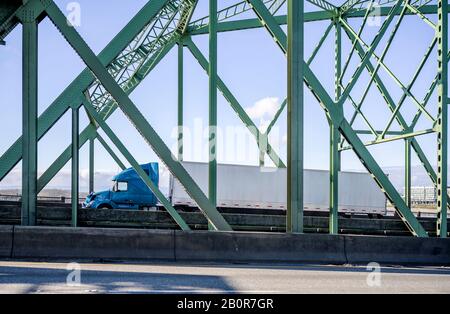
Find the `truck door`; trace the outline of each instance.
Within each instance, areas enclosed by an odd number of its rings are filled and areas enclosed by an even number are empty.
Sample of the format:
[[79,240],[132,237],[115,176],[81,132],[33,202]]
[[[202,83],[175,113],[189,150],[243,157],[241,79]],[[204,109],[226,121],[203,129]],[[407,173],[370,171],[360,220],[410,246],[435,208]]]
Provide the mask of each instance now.
[[115,184],[112,195],[112,200],[118,207],[122,209],[126,209],[134,206],[133,201],[130,196],[129,190],[129,186],[128,182],[124,181],[119,181]]

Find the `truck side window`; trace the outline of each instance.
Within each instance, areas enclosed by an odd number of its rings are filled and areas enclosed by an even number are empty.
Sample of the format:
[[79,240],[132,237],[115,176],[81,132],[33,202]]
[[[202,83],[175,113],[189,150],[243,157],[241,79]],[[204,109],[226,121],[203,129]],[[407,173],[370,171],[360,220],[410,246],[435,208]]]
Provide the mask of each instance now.
[[128,182],[117,182],[117,188],[116,192],[127,192],[128,190]]

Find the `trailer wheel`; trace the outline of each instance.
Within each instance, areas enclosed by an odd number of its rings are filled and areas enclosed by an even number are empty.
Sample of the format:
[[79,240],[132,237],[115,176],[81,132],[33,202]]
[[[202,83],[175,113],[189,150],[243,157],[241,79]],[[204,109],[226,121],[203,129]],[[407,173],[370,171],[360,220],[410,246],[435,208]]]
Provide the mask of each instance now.
[[196,209],[195,208],[184,205],[179,205],[174,208],[178,211],[180,211],[188,213],[192,213],[196,212]]

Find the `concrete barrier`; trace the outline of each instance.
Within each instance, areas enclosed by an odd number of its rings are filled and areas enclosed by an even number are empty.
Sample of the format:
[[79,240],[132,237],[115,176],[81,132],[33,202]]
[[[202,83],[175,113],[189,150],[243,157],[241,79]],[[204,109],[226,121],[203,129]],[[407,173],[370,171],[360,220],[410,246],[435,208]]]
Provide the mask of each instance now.
[[0,257],[4,258],[8,258],[11,257],[13,241],[13,226],[0,226]]
[[346,260],[344,252],[344,240],[342,236],[317,235],[270,234],[266,233],[241,233],[237,232],[233,233],[211,232],[187,232],[177,231],[175,234],[176,260],[181,261],[237,262],[304,262],[340,264],[345,264]]
[[160,231],[117,229],[71,228],[27,227],[15,227],[14,240],[13,258],[33,258],[92,259],[126,259],[174,260],[174,240],[173,231]]
[[37,227],[0,227],[0,258],[25,258],[51,260],[76,260],[80,259],[97,260],[137,260],[158,261],[235,262],[251,263],[266,262],[288,263],[353,264],[366,264],[372,262],[383,264],[412,265],[450,265],[450,239],[440,239],[436,238],[424,239],[410,237],[336,236],[313,234],[253,233],[233,232],[194,232],[121,229],[73,228]]
[[348,262],[352,264],[363,264],[373,262],[377,262],[381,264],[420,265],[450,265],[450,239],[432,238],[396,237],[353,236],[346,236],[345,241],[346,253]]

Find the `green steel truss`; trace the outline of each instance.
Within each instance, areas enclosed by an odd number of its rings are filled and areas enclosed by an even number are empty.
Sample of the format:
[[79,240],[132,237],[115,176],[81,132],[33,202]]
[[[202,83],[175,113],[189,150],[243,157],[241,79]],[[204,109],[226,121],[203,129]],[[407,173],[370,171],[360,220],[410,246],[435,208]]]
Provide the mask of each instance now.
[[[181,131],[183,124],[183,51],[186,46],[210,78],[210,130],[217,125],[217,90],[220,90],[240,119],[251,131],[259,145],[270,133],[284,110],[288,109],[288,212],[287,231],[292,232],[303,232],[303,82],[318,101],[326,114],[330,127],[330,233],[339,234],[337,214],[339,184],[338,175],[343,151],[353,150],[385,194],[413,235],[424,237],[428,236],[411,211],[411,155],[414,151],[438,189],[438,201],[436,231],[439,236],[446,237],[448,198],[447,194],[448,92],[448,2],[440,0],[349,0],[339,4],[334,1],[306,0],[315,10],[305,12],[304,3],[294,0],[246,0],[217,11],[216,0],[210,0],[210,15],[191,22],[197,4],[197,0],[150,0],[97,57],[73,28],[66,24],[64,15],[51,0],[32,0],[23,4],[19,1],[8,0],[0,4],[0,44],[18,23],[23,24],[24,82],[23,99],[24,133],[0,158],[0,181],[21,161],[24,179],[22,221],[26,226],[36,224],[36,196],[67,163],[72,159],[73,215],[73,227],[77,225],[78,149],[90,142],[90,189],[93,189],[94,156],[93,147],[96,138],[123,169],[124,164],[98,133],[98,129],[102,130],[125,158],[139,173],[183,231],[189,228],[161,192],[145,176],[137,162],[107,124],[108,119],[118,108],[123,112],[199,206],[214,230],[232,230],[228,224],[215,208],[216,171],[217,163],[210,162],[209,198],[204,194],[177,160],[182,160],[182,143],[178,157],[172,155],[166,145],[148,123],[128,96],[143,81],[174,46],[178,46],[179,54],[178,123]],[[250,29],[265,28],[287,58],[289,76],[287,97],[265,133],[261,133],[226,84],[217,74],[217,33]],[[37,25],[47,15],[88,67],[60,95],[38,119],[37,115]],[[417,16],[417,23],[424,23],[435,30],[436,35],[431,41],[412,78],[404,83],[390,67],[386,61],[392,45],[406,16]],[[43,174],[37,179],[37,143],[69,109],[72,113],[73,128],[72,142]],[[405,198],[401,197],[367,147],[400,140],[405,142]],[[313,71],[315,60],[329,36],[334,36],[335,87],[328,91]],[[391,115],[384,128],[377,130],[371,117],[364,113],[372,86],[380,93]],[[304,23],[329,20],[329,25],[310,56],[304,58]],[[436,56],[439,67],[423,98],[417,98],[415,88],[427,63]],[[419,144],[417,137],[436,133],[437,138],[437,161],[430,161]],[[286,165],[269,144],[259,147],[261,164],[267,154],[278,168]],[[375,37],[366,38],[365,33],[369,18],[375,12],[383,18]],[[202,34],[210,34],[210,54],[206,58],[191,38]],[[91,123],[83,130],[78,130],[80,106],[85,108]],[[417,113],[410,123],[402,114],[402,108],[411,104],[417,108]],[[354,92],[364,73],[370,78],[361,94]],[[430,127],[423,130],[416,129],[421,118],[429,120]],[[390,89],[395,85],[403,94],[399,100],[395,100]],[[360,19],[361,25],[357,28],[351,26],[350,19]],[[353,127],[359,118],[367,128]],[[351,48],[349,52],[343,49],[343,41],[348,41]],[[253,11],[256,18],[239,18]],[[214,150],[215,136],[211,134],[210,143]],[[288,25],[288,34],[282,29],[281,25]],[[432,114],[433,104],[437,110],[437,117]],[[287,15],[279,14],[285,7]],[[356,59],[356,68],[351,64]],[[391,79],[388,86],[386,76]]]
[[[340,8],[340,12],[344,14],[353,11],[363,10],[367,8],[373,0],[347,0]],[[433,0],[415,0],[410,2],[407,6],[411,6],[412,8],[416,8],[416,9],[424,6],[429,3],[433,2]],[[396,0],[381,0],[376,2],[378,6],[386,7],[397,2]]]

